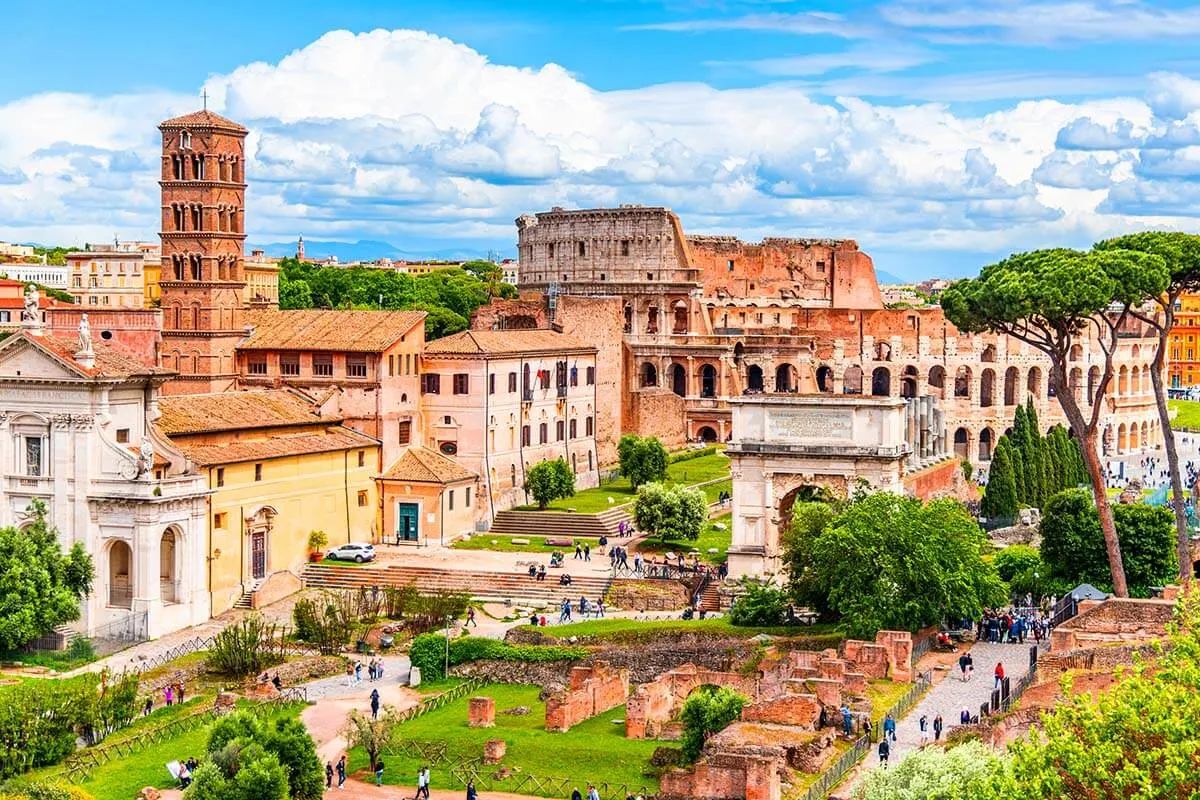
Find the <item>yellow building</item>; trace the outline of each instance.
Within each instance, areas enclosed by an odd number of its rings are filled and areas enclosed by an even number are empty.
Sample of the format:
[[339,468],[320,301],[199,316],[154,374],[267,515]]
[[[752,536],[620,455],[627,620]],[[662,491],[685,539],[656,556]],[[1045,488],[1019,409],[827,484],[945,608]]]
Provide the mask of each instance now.
[[243,261],[245,282],[243,305],[247,308],[278,308],[279,300],[279,259],[266,256],[264,250],[253,250],[250,256]]
[[1168,353],[1168,385],[1172,388],[1184,388],[1198,385],[1200,381],[1200,323],[1200,294],[1189,293],[1182,295],[1176,303],[1175,312],[1175,322],[1169,336]]
[[127,249],[72,252],[65,255],[69,276],[68,290],[78,305],[114,308],[144,308],[144,270],[145,258],[144,253]]
[[147,260],[143,266],[144,300],[144,308],[160,308],[161,294],[160,282],[161,278],[161,260],[151,261]]
[[299,588],[299,576],[308,558],[308,536],[312,530],[324,530],[332,547],[351,541],[370,542],[376,538],[378,504],[375,478],[379,470],[379,442],[340,424],[340,419],[319,415],[307,401],[287,390],[260,391],[163,397],[157,427],[207,475],[209,489],[208,580],[213,616],[224,612],[248,594],[253,605],[259,605],[255,592],[269,593],[265,603]]

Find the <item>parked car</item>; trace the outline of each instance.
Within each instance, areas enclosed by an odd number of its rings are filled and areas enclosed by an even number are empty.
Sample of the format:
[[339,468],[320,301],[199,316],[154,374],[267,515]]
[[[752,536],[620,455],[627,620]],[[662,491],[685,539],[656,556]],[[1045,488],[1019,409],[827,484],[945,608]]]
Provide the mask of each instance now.
[[361,563],[375,559],[375,552],[372,544],[368,543],[346,543],[330,551],[327,556],[327,560],[342,560],[353,561]]

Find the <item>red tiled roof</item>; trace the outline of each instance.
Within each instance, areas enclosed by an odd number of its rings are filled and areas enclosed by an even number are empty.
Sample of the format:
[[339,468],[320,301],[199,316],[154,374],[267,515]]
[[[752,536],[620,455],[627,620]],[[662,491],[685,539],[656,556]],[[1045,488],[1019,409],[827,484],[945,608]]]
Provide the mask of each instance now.
[[263,310],[246,312],[244,318],[254,328],[250,335],[237,347],[241,350],[292,350],[358,352],[381,352],[391,346],[421,322],[427,314],[421,311],[349,311],[308,309],[304,310]]
[[160,129],[169,127],[220,128],[247,133],[248,129],[238,123],[207,110],[200,110],[163,121],[159,125]]
[[379,443],[374,439],[347,428],[336,426],[321,432],[271,437],[265,439],[238,441],[215,445],[190,445],[175,442],[190,460],[204,466],[220,464],[267,460],[274,458],[339,451],[369,447],[377,447]]
[[566,352],[596,352],[596,347],[581,342],[567,335],[546,329],[492,331],[474,330],[465,331],[428,342],[424,349],[424,355],[433,356],[515,355]]
[[158,367],[146,365],[104,343],[95,343],[93,347],[95,354],[93,367],[85,367],[76,360],[75,353],[78,349],[78,341],[73,338],[46,335],[36,336],[26,330],[21,330],[0,343],[0,349],[17,346],[17,342],[27,342],[53,357],[83,377],[112,378],[124,378],[149,375],[174,375],[173,371]]
[[286,390],[266,390],[171,396],[160,399],[161,416],[155,424],[168,436],[277,427],[306,426],[341,422],[341,417],[323,417],[309,402]]
[[383,479],[419,483],[447,484],[477,479],[477,475],[454,461],[433,450],[413,445],[381,476]]

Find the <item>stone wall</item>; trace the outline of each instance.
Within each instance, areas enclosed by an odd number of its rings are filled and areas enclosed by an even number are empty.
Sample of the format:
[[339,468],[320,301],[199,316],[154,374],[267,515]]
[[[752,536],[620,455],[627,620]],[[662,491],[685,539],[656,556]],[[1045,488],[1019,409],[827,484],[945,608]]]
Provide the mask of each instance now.
[[597,463],[602,466],[617,462],[616,444],[624,430],[622,426],[623,405],[628,402],[625,396],[622,367],[624,360],[622,301],[616,297],[584,297],[565,295],[559,297],[554,323],[556,328],[580,341],[596,346],[597,376],[595,390]]
[[1137,643],[1165,637],[1165,625],[1173,619],[1175,603],[1171,600],[1112,598],[1080,612],[1077,616],[1054,629],[1051,634],[1051,650],[1057,653],[1106,643],[1119,642]]
[[660,783],[659,800],[779,800],[782,793],[780,775],[781,759],[767,756],[724,753],[703,758],[691,769],[674,769],[664,774]]
[[686,420],[686,400],[668,388],[662,386],[638,389],[630,394],[630,414],[625,428],[637,431],[640,435],[657,437],[667,449],[677,449],[685,445],[687,439]]
[[745,676],[739,673],[716,671],[690,664],[686,664],[663,673],[653,680],[640,684],[628,700],[626,718],[626,737],[631,738],[657,738],[665,726],[673,717],[691,692],[703,685],[729,686],[754,702],[759,696],[759,680],[757,676]]
[[607,596],[609,605],[615,609],[643,611],[647,610],[682,609],[688,606],[690,595],[688,587],[681,582],[673,580],[649,581],[638,579],[621,579],[614,580]]
[[499,660],[483,660],[454,666],[449,670],[452,676],[466,678],[476,678],[489,683],[511,683],[543,686],[564,685],[568,679],[570,670],[576,662],[571,661],[549,662],[519,662]]
[[1057,682],[1064,673],[1072,671],[1091,671],[1095,670],[1110,672],[1118,668],[1132,666],[1136,660],[1150,660],[1158,655],[1158,646],[1154,644],[1132,644],[1125,645],[1093,647],[1059,652],[1048,652],[1039,656],[1035,680],[1038,685]]
[[303,589],[303,582],[297,575],[287,570],[281,570],[268,575],[260,587],[251,596],[251,608],[258,609],[273,604]]
[[925,501],[943,497],[951,497],[966,502],[978,500],[978,492],[963,477],[960,458],[950,458],[939,463],[905,475],[903,479],[905,492]]
[[536,328],[544,329],[549,327],[545,299],[542,294],[535,292],[525,292],[518,299],[510,300],[493,299],[485,305],[479,307],[472,316],[470,326],[472,330],[503,330]]
[[629,671],[625,669],[614,669],[604,662],[597,662],[590,666],[576,666],[571,670],[568,687],[564,690],[555,692],[546,699],[546,730],[564,732],[580,722],[625,703],[629,693]]

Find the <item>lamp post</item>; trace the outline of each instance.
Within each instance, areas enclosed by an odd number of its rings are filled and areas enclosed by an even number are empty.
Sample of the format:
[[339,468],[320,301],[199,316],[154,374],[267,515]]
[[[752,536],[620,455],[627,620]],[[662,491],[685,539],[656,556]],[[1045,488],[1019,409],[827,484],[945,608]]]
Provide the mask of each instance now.
[[450,628],[453,617],[447,612],[446,617],[445,642],[445,657],[444,678],[448,678],[449,662]]

